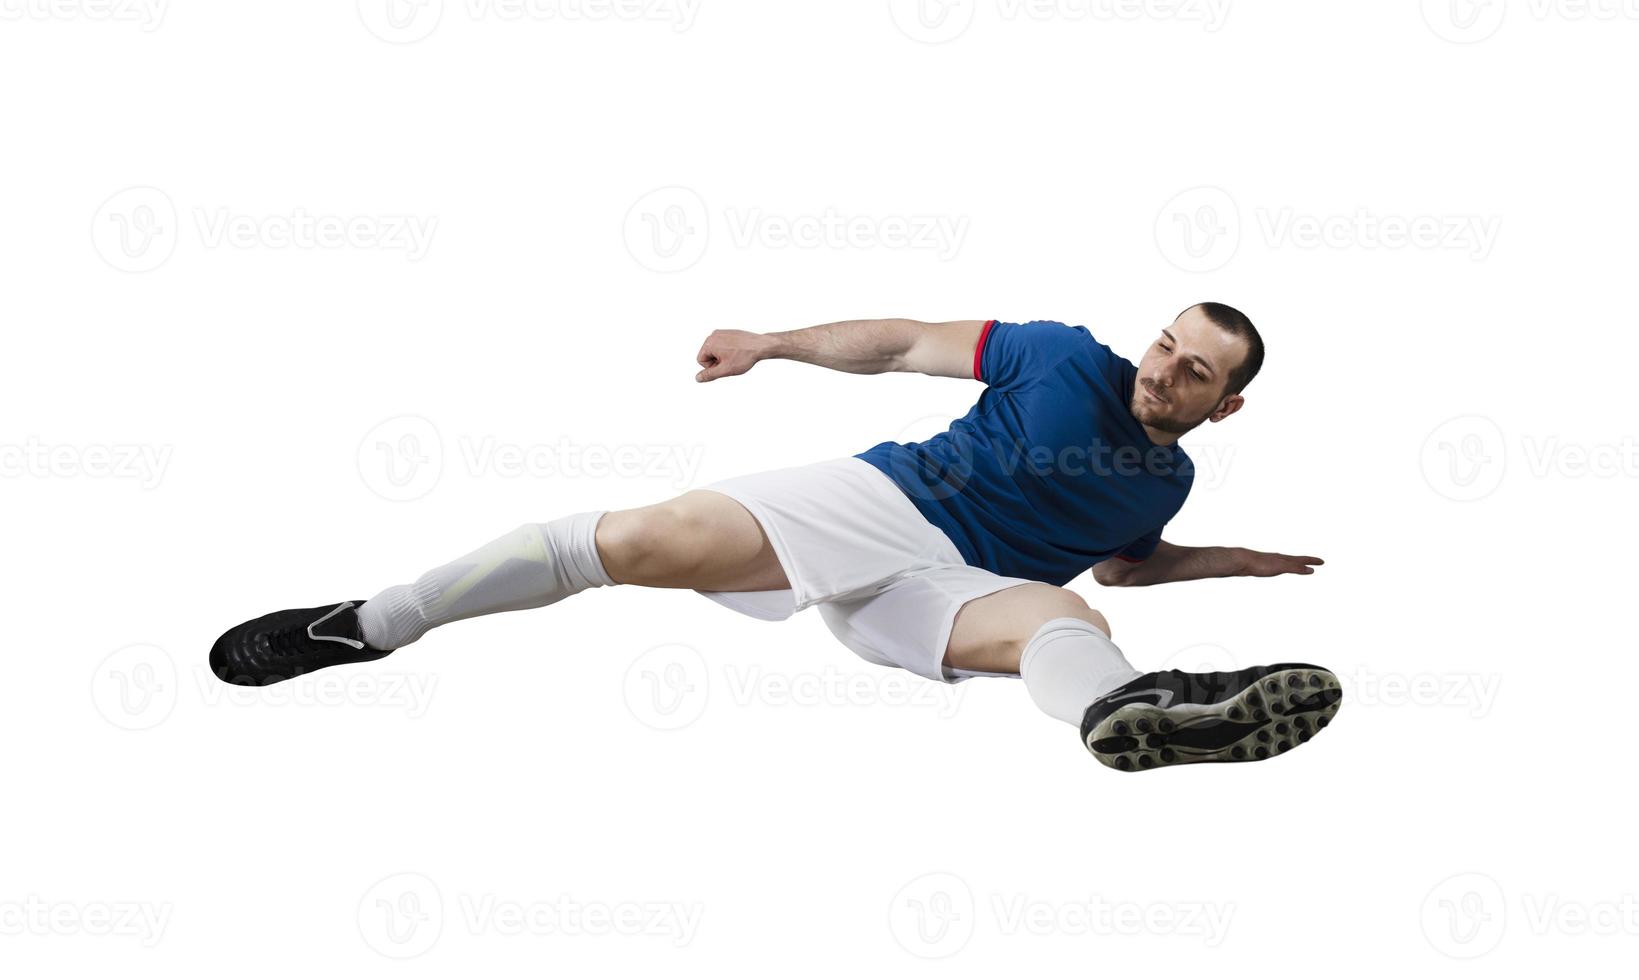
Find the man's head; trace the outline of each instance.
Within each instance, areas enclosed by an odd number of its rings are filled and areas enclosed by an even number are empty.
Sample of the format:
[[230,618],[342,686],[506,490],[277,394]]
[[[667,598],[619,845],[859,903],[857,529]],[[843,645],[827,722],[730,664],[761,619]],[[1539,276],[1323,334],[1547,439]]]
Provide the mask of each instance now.
[[1264,352],[1262,339],[1246,315],[1224,304],[1207,302],[1185,309],[1158,337],[1140,360],[1130,411],[1139,422],[1159,432],[1180,435],[1209,420],[1217,422],[1239,410],[1244,402],[1241,392],[1261,368]]

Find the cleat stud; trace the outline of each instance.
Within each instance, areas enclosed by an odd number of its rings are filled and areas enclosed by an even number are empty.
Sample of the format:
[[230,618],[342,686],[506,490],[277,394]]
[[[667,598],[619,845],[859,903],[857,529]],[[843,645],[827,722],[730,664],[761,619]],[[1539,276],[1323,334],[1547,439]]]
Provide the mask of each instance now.
[[1258,741],[1266,743],[1270,741],[1271,737],[1268,731],[1264,730],[1260,730],[1256,736]]
[[1121,756],[1116,759],[1116,767],[1123,770],[1129,770],[1132,766],[1131,760],[1125,756]]
[[1290,742],[1283,740],[1278,742],[1276,748],[1278,752],[1285,752],[1291,748]]
[[1159,721],[1157,726],[1159,731],[1163,733],[1170,733],[1175,727],[1173,723],[1167,719],[1163,719]]
[[1311,738],[1310,733],[1306,731],[1300,731],[1297,736],[1299,742],[1305,742]]
[[1241,746],[1238,745],[1232,748],[1231,752],[1232,758],[1241,759],[1245,757],[1246,753],[1245,749]]
[[1147,755],[1141,755],[1139,758],[1139,764],[1141,768],[1151,768],[1154,764],[1153,758]]
[[1288,725],[1283,722],[1278,724],[1274,727],[1277,733],[1283,735],[1288,734],[1289,730]]
[[1228,714],[1229,718],[1236,721],[1241,721],[1244,717],[1244,712],[1238,707],[1233,707],[1229,709]]
[[1266,746],[1258,746],[1255,751],[1255,754],[1258,759],[1266,759],[1270,753]]
[[1326,728],[1329,722],[1329,717],[1323,716],[1317,719],[1316,724],[1318,728]]
[[1262,702],[1262,698],[1255,690],[1248,693],[1246,699],[1249,704],[1254,707],[1260,706]]
[[1265,684],[1265,690],[1270,693],[1279,693],[1279,683],[1275,680],[1271,680]]
[[1136,730],[1141,733],[1146,733],[1150,731],[1152,727],[1149,719],[1140,718],[1135,723]]
[[1161,760],[1168,763],[1173,762],[1176,756],[1174,751],[1168,747],[1161,750],[1160,755]]
[[1128,725],[1124,722],[1118,722],[1112,727],[1115,734],[1124,736],[1128,734],[1130,730]]

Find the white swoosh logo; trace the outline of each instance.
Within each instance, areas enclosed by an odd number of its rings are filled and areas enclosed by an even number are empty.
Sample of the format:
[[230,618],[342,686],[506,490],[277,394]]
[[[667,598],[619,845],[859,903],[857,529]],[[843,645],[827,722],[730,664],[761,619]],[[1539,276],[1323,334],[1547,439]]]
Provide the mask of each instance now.
[[1128,700],[1146,695],[1158,695],[1159,699],[1156,706],[1162,708],[1167,708],[1172,702],[1175,696],[1173,691],[1156,688],[1128,693],[1112,700],[1116,702]]
[[341,636],[321,636],[315,633],[314,629],[344,610],[353,608],[353,604],[350,600],[339,605],[323,616],[311,623],[307,629],[307,636],[314,641],[328,641],[342,643],[354,648],[362,650],[365,646],[362,642]]

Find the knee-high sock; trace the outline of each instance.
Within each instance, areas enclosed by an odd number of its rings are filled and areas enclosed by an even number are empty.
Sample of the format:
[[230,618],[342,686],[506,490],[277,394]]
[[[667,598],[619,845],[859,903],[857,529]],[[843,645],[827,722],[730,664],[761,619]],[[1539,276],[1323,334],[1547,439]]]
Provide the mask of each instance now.
[[617,584],[605,572],[593,535],[602,511],[574,515],[543,524],[527,524],[460,559],[427,572],[411,584],[390,587],[367,601],[358,611],[364,642],[377,650],[393,650],[415,641],[433,627],[471,617],[548,605],[590,588]]
[[1079,619],[1061,618],[1045,623],[1026,645],[1021,655],[1020,672],[1032,700],[1048,715],[1079,727],[1086,710],[1094,700],[1141,675],[1126,660],[1118,647],[1093,624]]

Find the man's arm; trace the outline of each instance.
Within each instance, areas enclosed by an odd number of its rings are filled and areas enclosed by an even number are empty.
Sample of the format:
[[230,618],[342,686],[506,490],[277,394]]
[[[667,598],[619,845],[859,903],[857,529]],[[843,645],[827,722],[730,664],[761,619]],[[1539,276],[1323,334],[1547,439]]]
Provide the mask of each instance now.
[[904,319],[842,321],[798,330],[764,334],[735,330],[718,330],[709,335],[696,358],[702,368],[696,379],[702,382],[743,374],[759,361],[771,358],[790,359],[851,373],[913,372],[942,377],[973,378],[975,350],[986,320],[971,320],[930,323]]
[[1320,558],[1260,552],[1245,548],[1225,547],[1185,547],[1162,541],[1148,559],[1136,563],[1113,557],[1093,567],[1094,578],[1102,586],[1140,586],[1206,578],[1240,576],[1268,577],[1283,574],[1312,574],[1314,566],[1324,564]]

